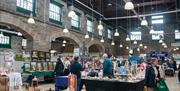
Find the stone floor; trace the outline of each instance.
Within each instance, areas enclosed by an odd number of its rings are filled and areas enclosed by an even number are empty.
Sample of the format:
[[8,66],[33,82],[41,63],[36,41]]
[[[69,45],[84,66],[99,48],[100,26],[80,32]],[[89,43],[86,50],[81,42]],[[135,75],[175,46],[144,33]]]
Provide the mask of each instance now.
[[[170,91],[180,91],[180,84],[177,79],[178,79],[177,76],[177,72],[174,77],[166,77],[166,80],[165,80],[167,84],[168,88],[169,86]],[[41,87],[39,88],[42,88],[42,91],[48,91],[49,87],[50,88],[54,90],[54,84],[44,84],[39,86]],[[80,91],[85,91],[85,89],[84,89]],[[63,90],[66,91],[68,90]]]

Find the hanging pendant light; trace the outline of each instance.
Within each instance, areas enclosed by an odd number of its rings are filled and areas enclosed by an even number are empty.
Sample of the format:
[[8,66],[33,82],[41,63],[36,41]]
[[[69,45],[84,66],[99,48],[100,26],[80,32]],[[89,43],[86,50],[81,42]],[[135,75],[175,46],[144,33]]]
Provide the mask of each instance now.
[[3,32],[1,32],[0,35],[0,37],[4,37]]
[[65,25],[65,28],[63,29],[63,33],[68,33],[69,31]]
[[127,49],[129,49],[128,45],[126,48]]
[[166,44],[167,43],[162,43],[162,46],[165,46]]
[[148,33],[153,34],[155,30],[154,29],[151,25],[151,27],[150,32]]
[[68,17],[72,18],[72,17],[76,16],[76,14],[74,10],[74,6],[72,4],[71,9],[68,14]]
[[163,40],[161,39],[160,38],[159,43],[163,43]]
[[142,43],[138,45],[141,47],[144,45]]
[[122,49],[123,45],[121,43],[119,47],[121,47]]
[[63,44],[61,45],[64,47],[67,45]]
[[85,39],[89,39],[89,34],[87,33],[86,32]]
[[147,46],[144,46],[144,49],[147,49]]
[[17,34],[18,36],[22,36],[22,33],[18,32]]
[[104,42],[103,36],[100,41],[101,43],[105,43]]
[[133,49],[130,49],[129,52],[129,54],[133,54]]
[[91,38],[91,41],[95,40],[94,39],[93,35]]
[[164,48],[167,48],[167,45],[165,45]]
[[99,24],[97,28],[99,30],[103,30],[103,28],[102,21],[100,19]]
[[66,42],[67,44],[66,40],[63,40],[64,45]]
[[138,53],[140,50],[140,48],[137,48]]
[[179,50],[178,46],[176,49],[177,50]]
[[128,35],[127,34],[126,41],[130,41],[130,39]]
[[135,44],[136,46],[137,42],[135,39],[133,43],[134,44]]
[[119,36],[118,28],[117,30],[116,28],[114,35],[115,36]]
[[33,14],[31,12],[29,19],[26,21],[30,24],[35,24],[35,21],[33,17]]
[[113,47],[115,44],[113,40],[111,44]]
[[131,1],[127,1],[125,4],[124,9],[126,10],[130,10],[134,9],[134,6],[132,2]]
[[147,20],[146,20],[144,16],[142,21],[141,22],[142,27],[143,26],[147,26],[148,24]]

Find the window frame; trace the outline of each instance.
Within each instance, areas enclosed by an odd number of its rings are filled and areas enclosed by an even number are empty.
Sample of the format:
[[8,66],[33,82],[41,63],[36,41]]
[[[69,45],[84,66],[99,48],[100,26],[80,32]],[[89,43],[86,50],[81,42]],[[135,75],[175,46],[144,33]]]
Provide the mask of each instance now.
[[[129,32],[131,33],[130,36],[130,40],[133,40],[131,41],[136,40],[142,40],[142,32],[140,31],[131,31],[133,32]],[[133,38],[132,39],[132,37],[133,37]]]
[[[76,30],[80,30],[81,26],[81,14],[75,11],[76,15],[78,16],[78,20],[74,20],[76,19],[71,18],[71,28]],[[78,23],[78,27],[72,25],[72,20]]]
[[[0,48],[7,48],[11,48],[11,36],[5,33],[3,33],[3,35],[9,37],[9,44],[4,44],[0,43],[0,47],[1,46]],[[0,39],[1,39],[1,38],[0,37]]]
[[113,39],[113,35],[112,30],[108,28],[107,30],[108,36],[107,35],[108,39]]
[[[32,11],[27,9],[23,7],[17,6],[18,4],[17,0],[16,1],[16,11],[24,14],[29,15],[32,13],[33,16],[36,16],[36,11],[35,13],[36,7],[36,0],[32,0]],[[27,1],[28,2],[27,0],[23,0],[23,1]]]
[[[87,31],[91,33],[93,33],[94,29],[94,22],[92,18],[87,17],[86,28],[87,26]],[[92,26],[88,25],[88,21],[90,21],[92,24]],[[88,27],[89,27],[93,30],[92,31],[88,31]]]
[[[50,0],[49,7],[49,22],[52,22],[53,23],[62,25],[63,21],[63,7],[65,7],[61,4],[53,0]],[[58,12],[50,11],[50,4],[52,4],[59,7],[60,11],[59,13],[60,19],[59,21],[52,18],[50,18],[50,12],[52,12],[56,13]]]
[[[154,31],[154,32],[151,37],[152,40],[160,40],[160,36],[162,36],[162,39],[164,39],[164,31],[162,30],[157,30],[159,31]],[[153,36],[158,36],[158,38],[153,38]],[[159,33],[158,34],[158,32],[159,32]],[[163,33],[160,33],[161,32]],[[163,35],[161,35],[161,34],[162,34]]]

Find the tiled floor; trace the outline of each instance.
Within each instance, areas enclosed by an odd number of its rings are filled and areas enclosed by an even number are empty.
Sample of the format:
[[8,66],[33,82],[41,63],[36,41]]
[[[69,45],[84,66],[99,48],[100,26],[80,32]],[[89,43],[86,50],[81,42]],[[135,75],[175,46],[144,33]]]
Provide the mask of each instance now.
[[[177,78],[178,80],[177,76],[177,72],[176,75],[173,77],[166,77],[166,80],[165,80],[167,84],[168,88],[169,86],[170,91],[180,91],[180,82],[179,84]],[[54,84],[46,84],[44,85],[40,85],[40,89],[41,88],[45,91],[46,91],[50,88],[54,90]],[[84,91],[85,91],[85,89],[81,90]],[[66,91],[68,90],[63,90]]]

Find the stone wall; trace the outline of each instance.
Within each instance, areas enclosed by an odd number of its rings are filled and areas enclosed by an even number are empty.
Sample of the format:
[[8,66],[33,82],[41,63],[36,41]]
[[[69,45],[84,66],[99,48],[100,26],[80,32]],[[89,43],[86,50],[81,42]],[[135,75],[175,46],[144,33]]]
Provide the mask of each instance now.
[[[67,37],[72,39],[81,47],[83,46],[83,42],[85,42],[85,46],[88,48],[90,46],[94,44],[98,44],[102,46],[103,48],[108,47],[114,54],[113,50],[114,51],[112,47],[111,48],[110,43],[105,43],[103,44],[99,42],[97,26],[98,22],[96,21],[94,22],[94,26],[95,32],[94,30],[95,37],[96,37],[94,41],[90,41],[90,39],[86,40],[84,37],[86,30],[86,15],[80,10],[75,8],[75,10],[76,10],[81,13],[81,27],[80,31],[72,29],[71,30],[70,18],[67,17],[68,11],[70,10],[69,7],[67,7],[66,3],[60,0],[57,0],[62,4],[64,5],[64,12],[63,21],[63,25],[59,25],[55,24],[49,22],[48,9],[49,11],[49,0],[36,0],[36,16],[34,17],[36,22],[37,23],[32,25],[27,23],[27,20],[29,16],[16,11],[16,0],[1,0],[0,5],[0,24],[4,24],[5,25],[10,26],[23,34],[29,40],[28,43],[32,46],[28,46],[28,49],[33,50],[45,51],[49,51],[51,48],[51,40],[55,38],[62,37]],[[70,31],[69,34],[64,34],[62,31],[65,25],[67,26]]]

